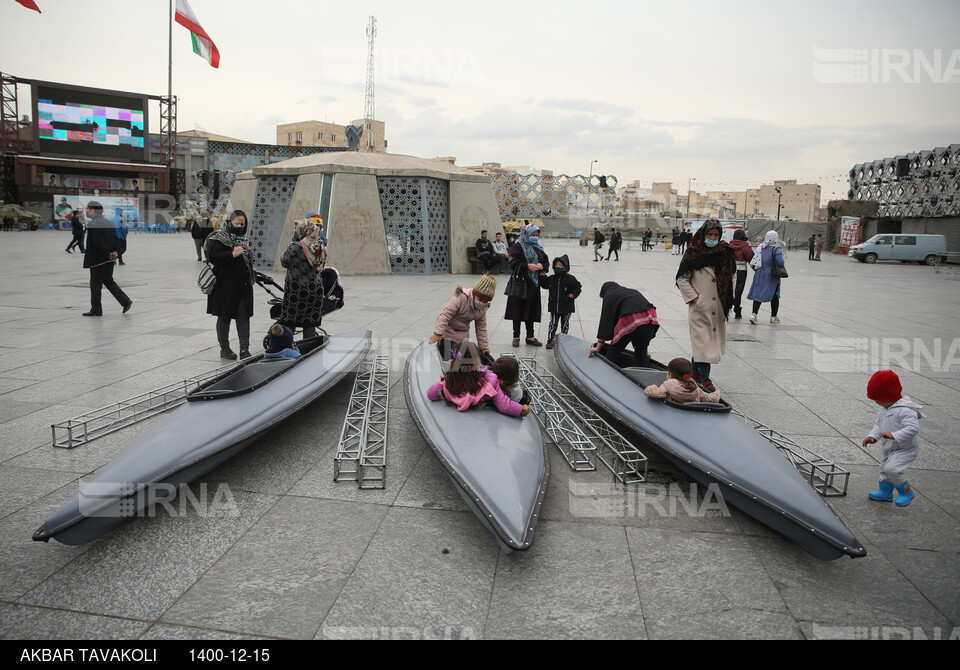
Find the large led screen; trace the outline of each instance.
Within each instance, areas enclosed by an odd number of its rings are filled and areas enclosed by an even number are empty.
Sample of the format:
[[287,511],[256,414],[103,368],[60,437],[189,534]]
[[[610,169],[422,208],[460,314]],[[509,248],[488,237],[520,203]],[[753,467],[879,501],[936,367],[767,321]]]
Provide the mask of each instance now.
[[106,159],[139,161],[148,159],[148,149],[145,142],[145,129],[147,125],[147,101],[144,96],[63,85],[35,82],[33,86],[34,115],[38,145],[40,154],[67,155]]

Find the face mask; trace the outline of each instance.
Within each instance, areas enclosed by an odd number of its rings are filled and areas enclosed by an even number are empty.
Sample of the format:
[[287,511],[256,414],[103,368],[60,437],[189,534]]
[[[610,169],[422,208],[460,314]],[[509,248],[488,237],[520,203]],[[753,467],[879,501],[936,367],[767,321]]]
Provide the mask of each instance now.
[[530,243],[534,245],[537,245],[539,242],[539,237],[531,237],[530,239]]
[[474,300],[474,305],[476,310],[483,310],[487,308],[489,304],[478,300]]
[[563,266],[555,268],[555,273],[560,274],[562,274],[566,272],[566,270]]
[[717,246],[719,244],[719,240],[718,240],[707,238],[704,239],[705,244],[708,248],[712,248]]

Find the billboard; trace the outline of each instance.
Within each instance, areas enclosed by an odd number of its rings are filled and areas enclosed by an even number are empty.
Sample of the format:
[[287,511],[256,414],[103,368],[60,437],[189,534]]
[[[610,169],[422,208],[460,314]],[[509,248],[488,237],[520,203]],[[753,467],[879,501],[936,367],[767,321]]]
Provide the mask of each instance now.
[[97,201],[104,207],[103,215],[111,221],[117,216],[121,217],[124,222],[131,225],[141,220],[140,211],[140,198],[133,196],[97,196],[88,194],[82,195],[64,195],[60,194],[53,196],[55,218],[62,229],[66,228],[65,224],[71,220],[74,211],[79,211],[85,220],[86,216],[84,211],[89,201]]
[[32,85],[32,92],[35,139],[40,154],[127,161],[149,161],[149,147],[145,139],[148,117],[148,97],[140,94],[34,81]]

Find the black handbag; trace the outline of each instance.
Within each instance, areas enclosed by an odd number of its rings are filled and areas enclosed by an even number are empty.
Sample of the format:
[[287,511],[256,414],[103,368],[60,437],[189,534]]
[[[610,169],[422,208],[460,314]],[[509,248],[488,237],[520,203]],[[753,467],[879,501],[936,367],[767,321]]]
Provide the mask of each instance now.
[[771,269],[771,276],[777,278],[786,278],[789,276],[787,271],[784,265],[778,265],[775,261]]
[[522,300],[526,300],[528,296],[528,285],[524,278],[514,273],[509,279],[504,292],[504,295]]

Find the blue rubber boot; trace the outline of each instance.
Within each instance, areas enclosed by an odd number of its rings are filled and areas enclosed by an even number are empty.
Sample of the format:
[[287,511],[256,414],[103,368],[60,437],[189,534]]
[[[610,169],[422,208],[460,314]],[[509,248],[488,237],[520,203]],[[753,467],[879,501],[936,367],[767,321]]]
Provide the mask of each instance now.
[[907,481],[903,485],[896,487],[899,494],[895,501],[895,506],[904,507],[910,504],[915,495],[914,491]]
[[893,493],[895,488],[894,485],[886,481],[881,480],[879,483],[879,489],[868,494],[870,499],[876,501],[893,501],[894,497]]

